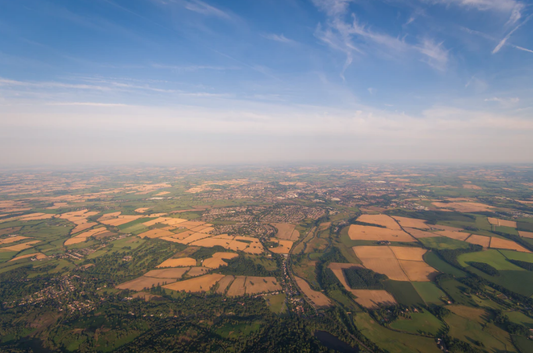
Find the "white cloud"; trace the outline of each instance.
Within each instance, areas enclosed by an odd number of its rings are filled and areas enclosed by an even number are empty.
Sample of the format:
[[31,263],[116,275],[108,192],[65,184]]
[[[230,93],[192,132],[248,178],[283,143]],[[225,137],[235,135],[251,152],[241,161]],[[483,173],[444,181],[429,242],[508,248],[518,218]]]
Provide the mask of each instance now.
[[511,25],[517,22],[521,18],[525,5],[521,2],[514,0],[423,0],[421,1],[437,4],[435,3],[447,5],[453,4],[467,8],[475,9],[481,11],[493,11],[502,12],[511,16],[506,24]]
[[490,97],[492,98],[487,98],[483,100],[486,102],[494,102],[498,103],[504,107],[510,107],[516,104],[520,101],[520,99],[516,97],[508,98],[494,97]]
[[[529,20],[533,15],[530,15],[523,21],[510,31],[498,44],[491,53],[494,54],[498,53],[501,49],[506,43],[513,33],[529,21]],[[513,47],[522,50],[526,48],[518,47],[513,45]]]
[[440,71],[444,71],[447,65],[448,61],[448,51],[444,49],[442,43],[436,43],[429,39],[424,39],[419,46],[415,47],[425,56],[422,60],[432,67]]
[[184,7],[189,10],[198,13],[208,16],[212,16],[221,18],[230,19],[231,17],[229,14],[221,10],[202,1],[198,0],[192,0],[194,1],[185,2]]
[[295,41],[286,37],[282,34],[281,35],[275,34],[264,34],[263,36],[264,38],[279,42],[288,44],[292,44],[296,43]]

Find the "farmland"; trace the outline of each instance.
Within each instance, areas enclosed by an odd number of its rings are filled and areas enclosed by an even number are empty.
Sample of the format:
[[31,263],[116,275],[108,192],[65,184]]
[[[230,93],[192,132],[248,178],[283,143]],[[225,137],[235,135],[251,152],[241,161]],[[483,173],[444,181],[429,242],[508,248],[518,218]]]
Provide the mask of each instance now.
[[[494,186],[500,182],[468,178],[469,184],[449,170],[445,179],[420,172],[405,171],[400,178],[364,167],[364,176],[349,168],[340,173],[320,166],[319,172],[296,169],[286,172],[249,170],[245,179],[238,170],[152,171],[141,169],[116,175],[112,172],[79,181],[81,189],[70,190],[62,180],[42,174],[41,178],[55,180],[52,189],[19,196],[0,192],[0,292],[3,297],[0,333],[8,339],[0,342],[0,350],[22,347],[34,334],[45,348],[55,352],[63,343],[72,350],[101,351],[147,347],[169,340],[183,349],[185,342],[199,342],[212,350],[249,351],[271,337],[290,337],[289,341],[317,345],[307,351],[321,351],[322,347],[313,337],[315,330],[326,332],[360,351],[386,349],[392,352],[438,352],[437,338],[449,340],[446,344],[497,351],[514,351],[530,342],[527,334],[533,323],[528,308],[533,306],[533,243],[528,242],[533,231],[526,202],[514,211],[512,202],[526,191],[504,191]],[[26,328],[41,324],[32,334]],[[524,190],[516,180],[513,190]],[[461,187],[465,185],[479,185],[482,189]],[[57,196],[56,186],[66,189]],[[516,326],[507,325],[503,315]],[[264,352],[274,348],[261,346]]]

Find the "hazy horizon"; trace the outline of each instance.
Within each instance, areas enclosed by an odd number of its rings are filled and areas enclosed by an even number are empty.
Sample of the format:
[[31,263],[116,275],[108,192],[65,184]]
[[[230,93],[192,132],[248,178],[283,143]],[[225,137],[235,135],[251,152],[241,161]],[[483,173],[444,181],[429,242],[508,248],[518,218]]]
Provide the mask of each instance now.
[[128,165],[142,163],[157,165],[206,165],[309,163],[405,162],[410,163],[533,163],[533,155],[533,70],[532,6],[528,0],[383,0],[322,0],[250,1],[150,0],[115,1],[20,0],[0,3],[0,130],[1,166]]

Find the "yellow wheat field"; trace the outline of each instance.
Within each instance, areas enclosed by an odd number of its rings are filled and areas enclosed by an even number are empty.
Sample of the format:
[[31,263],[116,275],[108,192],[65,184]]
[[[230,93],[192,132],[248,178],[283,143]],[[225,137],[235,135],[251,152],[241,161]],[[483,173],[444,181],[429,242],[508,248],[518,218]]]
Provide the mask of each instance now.
[[282,288],[278,281],[273,277],[266,277],[246,276],[245,287],[246,294],[255,294],[269,292],[277,291],[282,289]]
[[441,236],[441,235],[431,232],[424,231],[412,228],[405,228],[405,231],[412,235],[413,236],[418,239],[422,238],[437,237]]
[[238,256],[238,254],[234,253],[218,252],[213,254],[211,258],[205,259],[201,265],[205,267],[215,269],[228,264],[222,259],[230,259],[234,258]]
[[366,215],[362,215],[356,220],[360,222],[361,222],[374,224],[386,227],[386,228],[396,230],[400,230],[400,226],[398,224],[394,219],[389,216],[381,214],[377,215],[368,215],[364,214]]
[[190,267],[181,267],[179,268],[167,268],[155,270],[152,270],[143,275],[146,277],[162,278],[173,279],[180,279],[188,270],[189,272]]
[[314,305],[319,307],[330,306],[331,302],[327,296],[320,292],[313,290],[305,280],[299,277],[295,277],[296,282],[301,291],[312,301]]
[[226,295],[231,297],[236,296],[241,296],[245,294],[245,276],[236,276],[235,280],[233,282],[227,291]]
[[516,251],[530,253],[530,251],[518,244],[510,240],[493,237],[492,236],[490,244],[490,248],[516,250]]
[[472,234],[469,238],[468,237],[465,241],[469,243],[474,244],[480,245],[484,248],[486,249],[489,248],[490,244],[491,237],[486,236],[476,235]]
[[351,292],[356,296],[355,301],[362,306],[366,308],[371,309],[375,308],[382,304],[387,305],[396,305],[397,303],[393,296],[384,290],[352,290]]
[[223,278],[225,277],[225,275],[219,274],[209,274],[202,276],[193,278],[177,282],[164,286],[164,288],[170,289],[175,291],[198,292],[207,292]]
[[157,228],[142,233],[138,235],[139,237],[144,238],[154,238],[167,237],[171,237],[175,234],[165,229],[157,229]]
[[176,281],[173,279],[159,278],[142,276],[136,279],[117,285],[116,288],[121,289],[128,289],[137,291],[141,291],[148,287],[148,289],[154,286],[163,285],[171,283]]
[[31,253],[33,254],[28,254],[19,256],[9,260],[9,262],[13,262],[22,259],[34,257],[39,260],[47,258],[47,256],[41,253]]
[[356,225],[350,225],[348,233],[350,239],[355,240],[385,241],[398,242],[415,242],[416,240],[408,234],[401,230],[384,228],[376,227],[372,226]]
[[490,224],[498,226],[503,226],[508,227],[515,228],[517,227],[517,223],[514,221],[505,220],[489,217],[488,216],[488,220]]
[[287,223],[274,223],[273,225],[276,227],[277,231],[276,237],[280,239],[294,241],[298,239],[300,235],[298,231],[295,229],[295,225]]
[[226,291],[228,287],[233,281],[235,278],[235,277],[231,275],[228,275],[223,278],[217,283],[218,286],[216,290],[216,293],[221,294],[225,294]]
[[427,229],[431,228],[426,223],[424,220],[410,218],[395,216],[391,217],[393,218],[400,223],[400,224],[404,229],[407,228]]
[[195,277],[203,275],[207,272],[211,270],[210,269],[203,267],[192,267],[187,273],[187,275],[191,277]]
[[164,262],[157,266],[157,268],[170,267],[185,267],[196,266],[196,260],[192,258],[186,257],[185,258],[171,259],[165,260]]

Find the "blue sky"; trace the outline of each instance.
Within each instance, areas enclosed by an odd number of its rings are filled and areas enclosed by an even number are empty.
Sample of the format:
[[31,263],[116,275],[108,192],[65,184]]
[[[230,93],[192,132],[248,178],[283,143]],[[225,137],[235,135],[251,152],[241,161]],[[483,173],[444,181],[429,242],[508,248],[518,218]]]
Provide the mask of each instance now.
[[13,151],[0,157],[0,163],[8,164],[125,162],[186,163],[395,160],[408,161],[513,162],[533,162],[533,35],[533,3],[515,0],[264,0],[248,1],[146,0],[20,0],[0,1],[0,147]]

